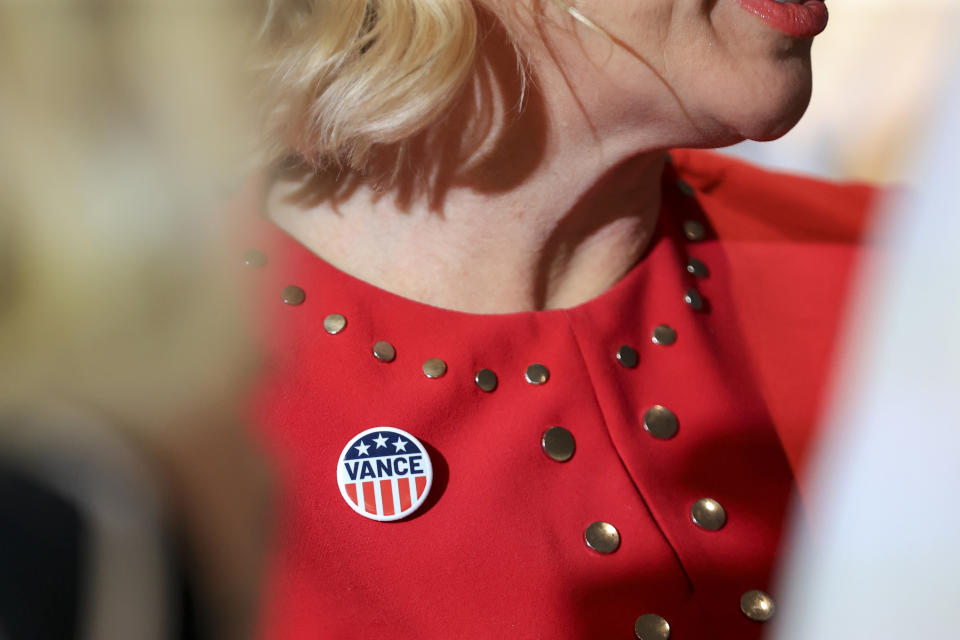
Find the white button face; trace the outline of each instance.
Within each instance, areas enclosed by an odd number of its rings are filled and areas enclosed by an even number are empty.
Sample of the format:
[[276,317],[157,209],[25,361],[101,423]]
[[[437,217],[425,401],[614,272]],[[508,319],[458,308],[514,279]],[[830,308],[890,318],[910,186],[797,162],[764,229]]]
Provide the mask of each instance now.
[[383,426],[369,429],[352,438],[343,449],[338,462],[337,479],[341,494],[349,506],[357,513],[369,519],[385,522],[399,520],[412,514],[424,503],[432,486],[433,472],[430,457],[423,445],[414,436],[400,429]]

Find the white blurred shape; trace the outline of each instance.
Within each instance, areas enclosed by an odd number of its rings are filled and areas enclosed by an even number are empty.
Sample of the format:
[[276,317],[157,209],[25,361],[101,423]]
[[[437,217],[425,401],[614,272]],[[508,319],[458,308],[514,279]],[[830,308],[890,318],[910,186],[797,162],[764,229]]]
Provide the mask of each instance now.
[[859,310],[847,334],[848,357],[831,416],[824,426],[824,441],[812,478],[809,534],[798,535],[781,594],[783,607],[772,636],[778,640],[908,638],[931,640],[960,637],[960,346],[960,213],[956,204],[960,172],[960,65],[956,65],[948,89],[939,103],[930,139],[915,163],[914,192],[899,199],[881,228],[885,257],[871,266],[860,293]]

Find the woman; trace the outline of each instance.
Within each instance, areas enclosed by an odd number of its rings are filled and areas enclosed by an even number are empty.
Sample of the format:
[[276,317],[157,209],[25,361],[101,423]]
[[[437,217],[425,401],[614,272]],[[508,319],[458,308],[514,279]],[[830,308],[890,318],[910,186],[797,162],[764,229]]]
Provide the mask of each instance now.
[[849,270],[872,191],[771,174],[708,153],[668,150],[782,136],[800,118],[810,94],[810,41],[827,23],[820,0],[781,4],[772,0],[673,0],[553,2],[441,1],[300,2],[276,0],[265,25],[271,131],[281,163],[261,194],[266,220],[254,223],[244,267],[269,315],[267,375],[255,407],[279,477],[281,501],[261,628],[267,638],[377,637],[758,638],[776,608],[771,583],[783,516],[817,407]]

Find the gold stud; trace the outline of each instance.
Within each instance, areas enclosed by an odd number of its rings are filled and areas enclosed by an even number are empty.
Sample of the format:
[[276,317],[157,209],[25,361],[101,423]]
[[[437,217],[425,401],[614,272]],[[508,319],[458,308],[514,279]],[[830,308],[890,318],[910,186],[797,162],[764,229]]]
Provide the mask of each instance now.
[[652,338],[652,342],[657,345],[668,346],[674,344],[677,339],[677,331],[668,325],[658,325],[653,331]]
[[695,524],[703,529],[710,531],[716,531],[722,528],[726,524],[727,518],[725,510],[720,503],[711,498],[704,498],[695,502],[691,509],[691,519]]
[[447,371],[447,365],[441,358],[431,358],[424,362],[422,369],[424,374],[427,378],[434,379],[442,377]]
[[328,334],[335,335],[343,331],[347,324],[346,317],[338,313],[327,315],[323,322],[323,327]]
[[636,620],[634,628],[636,638],[639,640],[669,640],[671,632],[670,626],[666,620],[660,616],[655,614],[646,614],[641,616]]
[[701,295],[695,289],[688,289],[685,293],[684,298],[684,302],[691,308],[696,311],[701,311],[704,307],[704,301]]
[[674,413],[667,408],[661,405],[655,405],[645,412],[643,425],[645,430],[657,439],[669,439],[675,436],[678,430],[678,421]]
[[373,355],[379,360],[385,362],[392,362],[396,357],[396,351],[393,345],[385,341],[379,341],[374,344],[373,351]]
[[489,393],[494,391],[498,385],[498,379],[496,373],[489,369],[482,369],[476,373],[474,379],[477,386],[485,392]]
[[688,241],[697,242],[706,238],[706,229],[700,222],[693,220],[686,220],[683,224],[684,235]]
[[593,522],[586,530],[584,536],[585,543],[589,548],[602,554],[609,554],[614,552],[620,547],[620,534],[614,526],[606,522]]
[[686,267],[687,272],[697,277],[702,278],[709,277],[709,270],[705,263],[695,258],[689,258]]
[[639,357],[637,351],[633,348],[627,345],[623,345],[618,350],[616,354],[616,358],[621,365],[627,368],[634,368],[637,366]]
[[544,385],[549,379],[549,371],[546,366],[539,364],[532,364],[526,369],[525,378],[527,382],[533,385]]
[[301,305],[305,300],[306,295],[303,289],[294,285],[287,285],[282,291],[282,299],[285,304],[293,306]]
[[543,435],[541,441],[542,448],[545,454],[554,461],[561,462],[566,462],[573,456],[575,449],[575,440],[572,434],[565,428],[559,426],[555,426],[546,430]]
[[267,257],[263,252],[255,249],[249,249],[244,253],[243,260],[244,264],[250,267],[257,268],[265,266],[267,263]]
[[774,614],[775,610],[775,604],[772,598],[767,594],[759,590],[751,590],[743,594],[740,600],[740,608],[743,614],[751,620],[758,622],[766,622],[770,620]]
[[676,184],[681,193],[688,197],[695,197],[696,193],[692,186],[689,183],[682,179],[678,178]]

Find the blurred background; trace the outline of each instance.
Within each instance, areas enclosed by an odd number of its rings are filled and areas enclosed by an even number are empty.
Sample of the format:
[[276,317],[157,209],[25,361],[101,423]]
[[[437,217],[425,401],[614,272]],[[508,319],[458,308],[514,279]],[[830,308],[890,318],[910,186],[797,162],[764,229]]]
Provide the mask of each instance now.
[[915,143],[925,134],[938,96],[960,42],[960,1],[946,0],[827,0],[831,20],[826,31],[815,39],[813,50],[814,88],[810,107],[798,126],[778,141],[762,143],[746,142],[724,151],[767,166],[835,179],[904,184],[910,174]]

